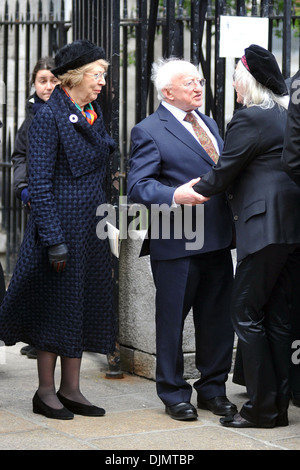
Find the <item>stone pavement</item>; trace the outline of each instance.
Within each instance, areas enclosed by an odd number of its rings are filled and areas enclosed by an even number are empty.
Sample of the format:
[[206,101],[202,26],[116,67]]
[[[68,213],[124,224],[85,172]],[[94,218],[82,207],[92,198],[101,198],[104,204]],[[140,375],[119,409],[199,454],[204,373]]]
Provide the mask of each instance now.
[[[219,418],[208,411],[199,410],[198,421],[182,422],[171,419],[165,412],[162,404],[156,395],[155,383],[150,380],[127,374],[121,379],[106,379],[107,364],[105,356],[85,353],[82,364],[81,383],[81,390],[93,403],[106,409],[106,417],[94,418],[75,416],[74,420],[66,421],[48,419],[32,412],[32,399],[37,387],[36,361],[20,355],[21,344],[12,347],[0,348],[0,450],[101,450],[103,458],[114,459],[117,464],[122,455],[135,455],[135,451],[150,451],[152,456],[156,455],[155,451],[165,451],[171,455],[189,455],[196,456],[198,450],[293,450],[300,449],[300,409],[291,404],[289,413],[290,425],[286,427],[269,429],[253,429],[235,430],[222,427],[219,423]],[[245,388],[231,383],[231,377],[228,383],[228,397],[239,406],[246,400]],[[196,406],[196,393],[192,397],[192,403]],[[59,384],[59,364],[56,383]],[[178,463],[169,461],[162,463]]]

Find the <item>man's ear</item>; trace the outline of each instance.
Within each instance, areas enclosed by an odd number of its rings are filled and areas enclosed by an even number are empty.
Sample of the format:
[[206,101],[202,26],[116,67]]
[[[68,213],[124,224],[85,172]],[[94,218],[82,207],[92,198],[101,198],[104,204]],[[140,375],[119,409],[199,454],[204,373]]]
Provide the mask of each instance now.
[[172,92],[172,88],[171,87],[167,87],[163,89],[162,88],[162,92],[165,98],[172,101],[174,100],[174,97]]

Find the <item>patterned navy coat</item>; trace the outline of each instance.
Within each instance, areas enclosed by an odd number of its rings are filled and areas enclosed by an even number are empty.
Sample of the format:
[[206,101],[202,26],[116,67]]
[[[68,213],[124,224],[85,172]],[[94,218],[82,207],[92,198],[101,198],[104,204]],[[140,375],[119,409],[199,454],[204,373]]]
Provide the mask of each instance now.
[[[109,156],[115,145],[105,129],[101,110],[97,103],[92,103],[99,118],[91,126],[61,88],[57,87],[50,98],[33,119],[29,134],[30,149],[29,154],[29,191],[32,208],[15,270],[0,311],[0,339],[8,346],[20,341],[33,345],[39,350],[48,351],[68,357],[81,357],[83,350],[107,354],[115,349],[115,319],[113,310],[111,256],[107,238],[101,241],[96,234],[96,226],[100,219],[96,215],[97,206],[107,202],[105,190],[106,167]],[[53,271],[48,260],[48,246],[66,242],[69,252],[66,268],[61,274]]]

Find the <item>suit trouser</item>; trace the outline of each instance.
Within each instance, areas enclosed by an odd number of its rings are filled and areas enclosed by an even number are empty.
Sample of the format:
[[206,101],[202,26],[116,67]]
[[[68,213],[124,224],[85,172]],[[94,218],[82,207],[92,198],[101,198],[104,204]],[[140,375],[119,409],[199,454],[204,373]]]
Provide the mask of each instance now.
[[194,387],[197,391],[199,398],[208,399],[217,396],[225,396],[225,385],[231,366],[233,343],[233,330],[230,315],[230,300],[233,276],[232,262],[230,250],[226,249],[211,253],[173,260],[161,261],[151,261],[156,291],[156,351],[157,359],[156,382],[158,395],[167,406],[181,402],[189,402],[192,394],[192,387],[184,378],[184,365],[182,344],[184,323],[185,319],[192,307],[195,330],[196,356],[196,366],[201,374],[201,378],[194,383]]
[[238,264],[235,277],[232,300],[232,318],[234,328],[238,336],[243,360],[244,375],[249,401],[244,404],[240,412],[244,418],[258,425],[270,424],[287,411],[290,391],[289,377],[291,358],[291,343],[290,306],[292,290],[291,277],[291,270],[296,260],[296,247],[292,245],[270,245],[247,257]]

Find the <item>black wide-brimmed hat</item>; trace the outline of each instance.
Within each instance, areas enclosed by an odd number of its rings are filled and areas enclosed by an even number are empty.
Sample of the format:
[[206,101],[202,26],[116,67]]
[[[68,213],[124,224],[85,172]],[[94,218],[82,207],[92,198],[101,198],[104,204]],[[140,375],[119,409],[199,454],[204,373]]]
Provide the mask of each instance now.
[[56,76],[61,75],[71,70],[73,70],[82,66],[93,62],[100,59],[105,59],[105,52],[103,48],[96,45],[90,41],[85,39],[83,40],[76,40],[70,44],[63,46],[57,53],[55,57],[55,68],[50,71]]
[[241,59],[241,61],[254,78],[261,84],[272,91],[275,95],[287,95],[288,92],[286,84],[275,57],[271,52],[258,45],[253,44],[245,49],[245,55]]

